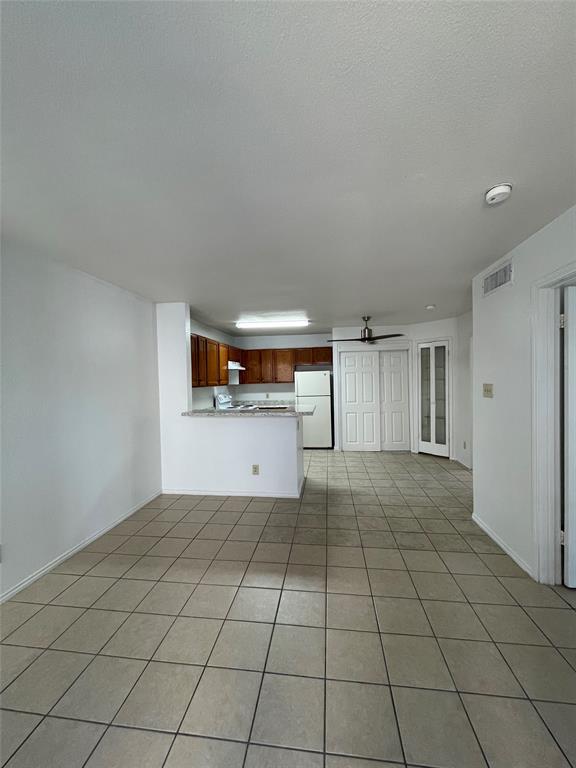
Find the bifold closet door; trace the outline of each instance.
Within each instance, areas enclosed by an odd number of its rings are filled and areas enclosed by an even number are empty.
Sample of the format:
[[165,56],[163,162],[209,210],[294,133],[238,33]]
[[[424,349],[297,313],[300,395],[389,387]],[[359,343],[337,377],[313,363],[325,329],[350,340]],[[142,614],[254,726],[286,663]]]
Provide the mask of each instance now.
[[344,352],[340,354],[340,362],[342,450],[375,451],[380,450],[380,441],[379,352],[372,351]]
[[419,451],[425,453],[449,457],[449,424],[448,420],[449,406],[448,347],[446,342],[432,342],[418,345],[419,402]]
[[380,398],[381,432],[381,449],[385,451],[392,450],[406,451],[410,449],[409,420],[408,350],[381,350],[380,355]]

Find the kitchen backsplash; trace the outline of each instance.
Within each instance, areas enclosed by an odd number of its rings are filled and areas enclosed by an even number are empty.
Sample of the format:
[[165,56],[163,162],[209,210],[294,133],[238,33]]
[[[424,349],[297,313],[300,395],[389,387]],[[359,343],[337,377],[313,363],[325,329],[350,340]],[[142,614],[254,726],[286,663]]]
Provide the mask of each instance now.
[[291,401],[295,401],[295,392],[294,385],[288,384],[246,384],[233,387],[229,390],[235,400],[242,401],[257,401],[269,399],[272,400]]
[[231,387],[225,386],[194,388],[192,395],[192,407],[196,409],[209,408],[213,407],[216,394],[221,393],[231,394],[235,401],[263,401],[268,399],[276,401],[295,401],[295,394],[294,385],[286,384],[245,384]]

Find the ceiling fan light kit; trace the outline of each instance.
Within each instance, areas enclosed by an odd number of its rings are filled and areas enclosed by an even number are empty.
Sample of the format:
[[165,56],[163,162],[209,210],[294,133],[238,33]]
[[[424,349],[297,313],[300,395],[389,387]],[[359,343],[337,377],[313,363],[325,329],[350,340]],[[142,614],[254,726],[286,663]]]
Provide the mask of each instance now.
[[404,336],[404,334],[396,333],[374,336],[372,329],[367,325],[372,316],[362,316],[365,326],[361,329],[361,333],[360,337],[344,339],[328,339],[326,343],[332,343],[350,341],[358,341],[367,344],[373,344],[380,340]]

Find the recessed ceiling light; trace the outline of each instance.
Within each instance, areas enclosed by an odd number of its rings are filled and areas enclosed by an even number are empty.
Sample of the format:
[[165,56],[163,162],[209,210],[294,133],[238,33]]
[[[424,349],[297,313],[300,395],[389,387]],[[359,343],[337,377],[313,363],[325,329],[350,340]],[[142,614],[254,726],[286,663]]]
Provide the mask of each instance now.
[[428,304],[430,305],[426,305],[425,309],[430,311],[436,309],[436,305],[434,304]]
[[485,194],[485,202],[490,206],[498,204],[505,201],[510,197],[512,190],[512,185],[509,183],[501,183],[489,189]]
[[280,319],[258,320],[238,320],[235,325],[239,329],[272,329],[295,328],[307,327],[309,324],[309,320],[305,318],[300,319]]

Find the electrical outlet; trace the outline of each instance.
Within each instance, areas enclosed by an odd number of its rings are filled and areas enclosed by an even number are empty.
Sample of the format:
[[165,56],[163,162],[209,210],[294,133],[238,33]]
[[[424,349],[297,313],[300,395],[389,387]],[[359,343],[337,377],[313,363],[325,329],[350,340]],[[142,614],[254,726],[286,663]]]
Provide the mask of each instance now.
[[486,398],[493,398],[494,396],[494,385],[491,383],[483,383],[483,397]]
[[253,464],[252,467],[252,475],[259,475],[260,473],[260,465],[258,464]]
[[270,397],[270,393],[266,393],[265,397],[267,398],[265,399],[269,399]]

